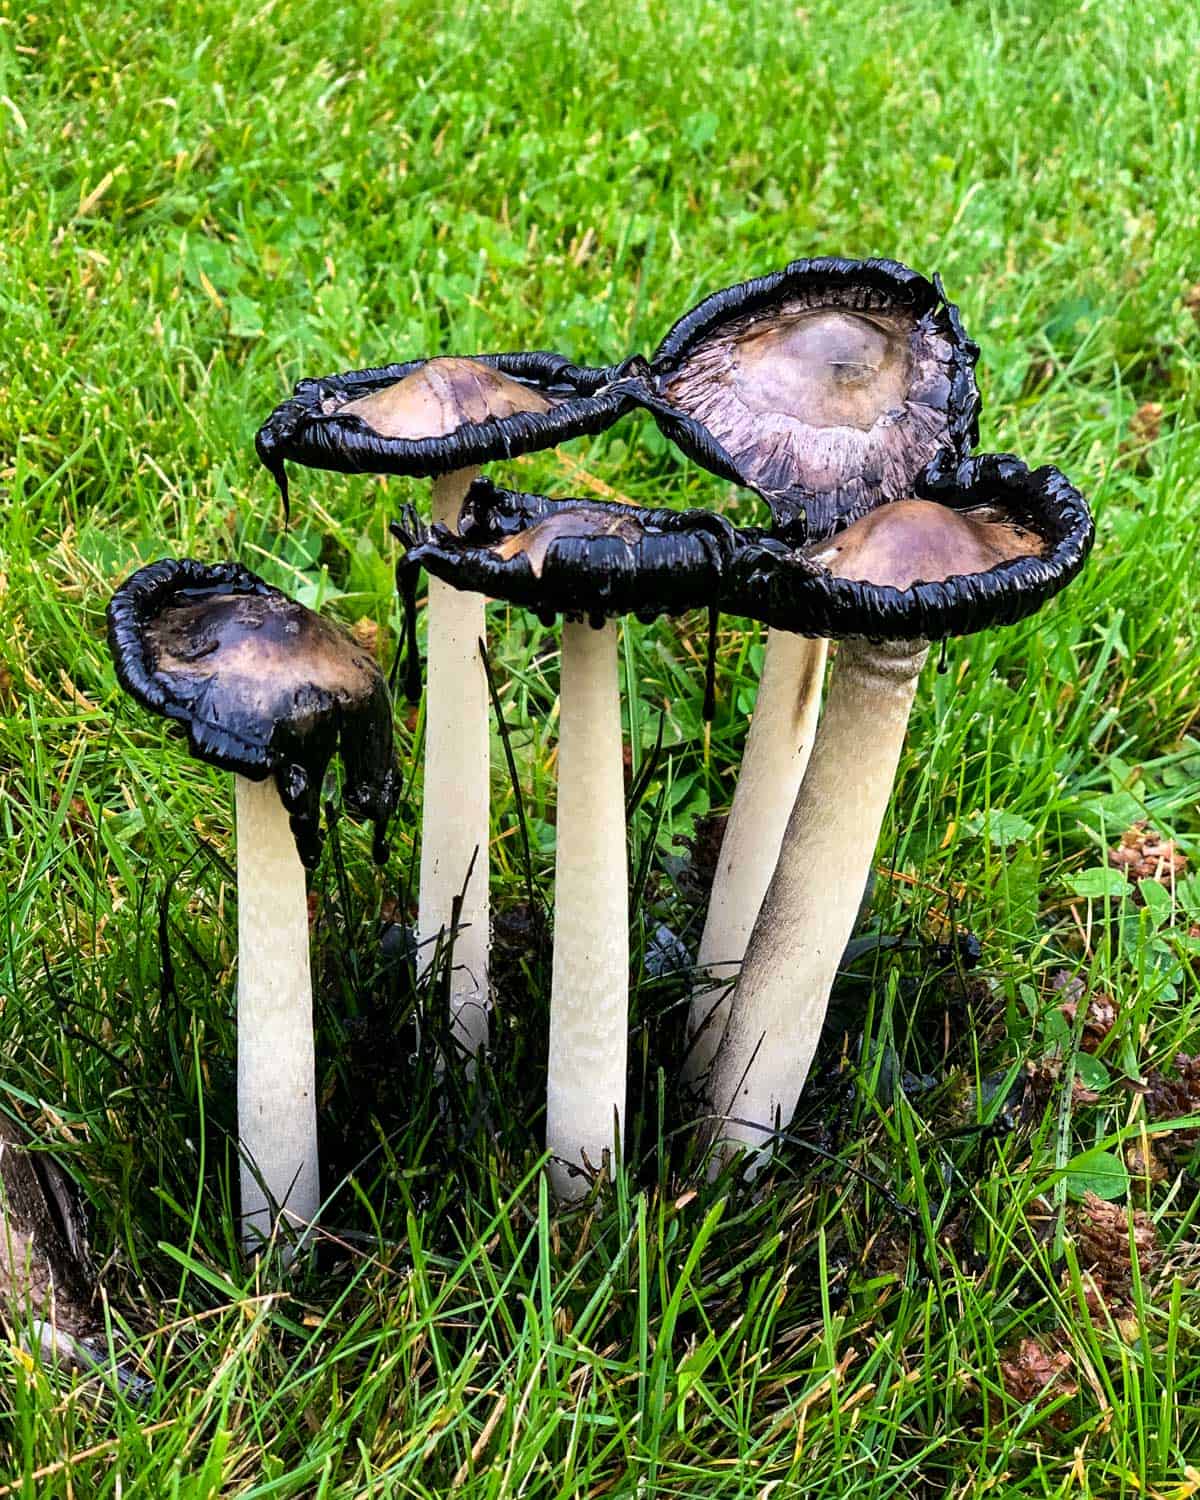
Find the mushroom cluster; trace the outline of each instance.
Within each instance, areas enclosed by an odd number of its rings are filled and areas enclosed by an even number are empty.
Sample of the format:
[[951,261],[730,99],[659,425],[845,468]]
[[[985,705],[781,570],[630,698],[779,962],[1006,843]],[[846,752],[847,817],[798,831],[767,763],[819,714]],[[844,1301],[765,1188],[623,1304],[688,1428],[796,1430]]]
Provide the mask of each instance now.
[[780,629],[835,638],[841,643],[809,765],[792,805],[774,869],[747,944],[706,1089],[722,1140],[766,1147],[779,1121],[790,1121],[816,1047],[839,959],[851,934],[894,779],[919,675],[930,642],[1014,622],[1034,612],[1078,573],[1092,545],[1093,527],[1088,505],[1058,470],[1031,471],[1015,457],[990,455],[968,459],[951,475],[914,484],[914,497],[882,505],[823,541],[797,545],[768,536],[746,539],[725,579],[724,606]]
[[390,697],[375,661],[346,634],[235,563],[204,564],[191,559],[166,559],[138,570],[114,593],[108,608],[108,641],[120,684],[140,705],[182,727],[193,757],[234,775],[237,837],[239,973],[237,1086],[243,1244],[252,1249],[279,1227],[301,1233],[313,1223],[320,1201],[306,870],[316,864],[321,849],[320,808],[326,770],[339,749],[344,771],[344,801],[351,813],[374,822],[376,859],[384,859],[386,829],[399,793]]
[[[258,455],[275,477],[286,509],[289,500],[285,461],[348,473],[396,474],[432,480],[432,521],[454,530],[465,495],[483,466],[609,427],[632,403],[618,388],[623,370],[585,370],[554,354],[533,352],[433,358],[299,382],[292,398],[274,411],[255,436]],[[458,591],[434,578],[429,588],[427,685],[418,932],[419,967],[426,972],[441,954],[450,969],[450,1034],[469,1060],[487,1044],[489,1009],[489,697],[481,646],[485,638],[483,594]]]
[[620,1142],[623,1127],[628,1019],[628,908],[622,744],[615,617],[633,614],[644,620],[701,608],[712,610],[734,545],[734,530],[721,518],[705,512],[657,510],[573,498],[556,500],[504,491],[481,479],[469,492],[457,533],[439,524],[409,552],[409,560],[455,589],[476,589],[532,610],[542,619],[562,615],[555,902],[546,1128],[553,1184],[561,1198],[585,1193],[589,1175]]
[[[400,529],[408,549],[399,573],[411,592],[420,566],[429,574],[425,793],[419,926],[422,947],[452,947],[451,1020],[468,1060],[487,1042],[487,703],[478,678],[485,595],[562,621],[555,918],[546,1137],[559,1196],[575,1197],[619,1138],[624,1105],[628,924],[614,618],[706,609],[758,620],[769,627],[760,688],[700,941],[683,1076],[707,1099],[721,1141],[761,1147],[794,1109],[873,854],[927,641],[1016,620],[1063,588],[1085,560],[1093,535],[1087,506],[1061,475],[1002,457],[974,456],[980,403],[974,375],[978,352],[939,283],[893,261],[816,258],[714,293],[678,320],[653,355],[591,370],[547,353],[430,360],[304,381],[259,431],[258,450],[286,492],[285,461],[352,472],[438,474],[431,527]],[[515,493],[474,477],[479,465],[605,428],[633,409],[644,409],[689,457],[765,502],[769,526],[739,530],[719,515]],[[843,644],[818,728],[829,639]],[[441,821],[449,784],[456,790],[452,827]],[[821,868],[820,890],[804,874]]]
[[[716,1163],[744,1149],[752,1171],[796,1106],[874,853],[928,642],[1018,621],[1061,590],[1084,564],[1094,536],[1087,503],[1058,471],[973,451],[978,439],[977,350],[940,285],[893,261],[808,260],[710,295],[676,323],[654,354],[592,369],[546,352],[435,357],[301,381],[258,431],[255,446],[289,506],[288,465],[431,480],[430,520],[407,507],[398,570],[414,665],[417,572],[428,576],[417,976],[439,972],[449,998],[447,1066],[471,1071],[489,1044],[489,687],[484,656],[489,597],[561,625],[555,914],[546,1121],[552,1187],[562,1201],[576,1200],[620,1160],[625,1106],[629,984],[629,908],[616,621],[692,613],[709,624],[708,713],[718,612],[760,622],[769,632],[758,696],[699,946],[683,1074],[704,1101]],[[235,774],[239,879],[238,1094],[243,1232],[248,1249],[280,1224],[311,1224],[320,1205],[304,870],[317,860],[323,778],[340,748],[345,805],[376,823],[378,858],[397,796],[390,697],[374,662],[338,629],[237,566],[168,559],[137,572],[112,599],[108,631],[120,682],[142,705],[184,727],[194,756]],[[482,467],[603,430],[642,409],[689,457],[762,503],[761,525],[737,526],[721,513],[514,492],[479,476]],[[828,641],[840,642],[822,713]]]

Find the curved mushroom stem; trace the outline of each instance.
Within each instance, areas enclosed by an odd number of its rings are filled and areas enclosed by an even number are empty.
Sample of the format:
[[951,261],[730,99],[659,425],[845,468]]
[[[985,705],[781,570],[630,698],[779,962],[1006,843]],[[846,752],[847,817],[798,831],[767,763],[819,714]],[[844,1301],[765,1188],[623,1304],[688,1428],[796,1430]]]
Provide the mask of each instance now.
[[[771,1152],[771,1132],[790,1122],[820,1036],[836,969],[852,931],[890,795],[927,643],[922,641],[881,644],[849,639],[841,644],[813,752],[782,841],[779,860],[752,932],[732,999],[729,1022],[713,1066],[708,1094],[717,1121],[712,1132],[717,1141],[759,1150],[746,1175],[754,1175]],[[719,1169],[724,1152],[714,1152],[714,1170]]]
[[609,621],[600,629],[563,621],[562,636],[556,837],[556,889],[547,1099],[546,1147],[554,1154],[550,1166],[551,1184],[560,1200],[583,1197],[591,1185],[582,1165],[598,1170],[622,1138],[626,1076],[628,977],[628,882],[616,625]]
[[728,1018],[731,990],[769,882],[791,810],[809,760],[819,713],[828,643],[774,630],[768,633],[758,694],[714,878],[698,958],[700,975],[692,996],[689,1020],[689,1048],[682,1067],[685,1082],[698,1086],[710,1069]]
[[287,814],[273,778],[254,783],[238,774],[235,778],[238,891],[238,1126],[241,1156],[241,1222],[243,1246],[249,1253],[270,1237],[277,1213],[283,1212],[287,1224],[300,1229],[313,1222],[320,1204],[308,911],[305,875]]
[[[419,971],[422,975],[435,960],[449,964],[450,1034],[469,1060],[487,1046],[489,1027],[489,697],[479,645],[485,634],[485,600],[481,594],[462,592],[431,576],[428,586],[428,648],[422,836],[418,913]],[[433,483],[433,520],[456,531],[463,498],[479,471],[474,467],[442,476]]]

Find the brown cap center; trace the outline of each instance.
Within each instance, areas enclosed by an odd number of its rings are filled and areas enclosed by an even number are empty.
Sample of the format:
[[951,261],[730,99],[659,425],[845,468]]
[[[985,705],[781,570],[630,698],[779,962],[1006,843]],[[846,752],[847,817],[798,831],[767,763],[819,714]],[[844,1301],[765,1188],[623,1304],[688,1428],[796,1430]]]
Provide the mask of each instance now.
[[960,512],[929,501],[903,500],[881,506],[834,537],[808,549],[807,556],[836,577],[904,590],[918,583],[942,582],[955,577],[980,573],[1017,558],[1043,555],[1047,547],[1042,538],[999,507],[986,506]]
[[521,412],[547,412],[554,403],[546,395],[479,361],[456,357],[433,358],[395,383],[337,408],[338,415],[356,415],[381,436],[415,441],[446,436],[462,426],[508,417]]
[[213,593],[195,601],[178,602],[146,624],[144,634],[155,674],[195,682],[210,682],[232,720],[234,714],[268,725],[296,714],[314,693],[329,695],[344,703],[369,700],[379,676],[370,657],[338,629],[285,596],[273,593],[262,595]]
[[632,547],[645,535],[644,527],[634,518],[615,516],[603,510],[564,505],[563,510],[501,541],[491,549],[505,562],[518,555],[526,556],[534,576],[540,579],[549,548],[556,541],[566,538],[581,538],[596,540],[606,537],[618,537]]
[[911,362],[907,327],[895,326],[849,310],[817,309],[797,313],[741,337],[733,347],[730,380],[744,405],[753,412],[782,414],[815,427],[847,426],[868,431],[882,414],[902,405],[909,386]]

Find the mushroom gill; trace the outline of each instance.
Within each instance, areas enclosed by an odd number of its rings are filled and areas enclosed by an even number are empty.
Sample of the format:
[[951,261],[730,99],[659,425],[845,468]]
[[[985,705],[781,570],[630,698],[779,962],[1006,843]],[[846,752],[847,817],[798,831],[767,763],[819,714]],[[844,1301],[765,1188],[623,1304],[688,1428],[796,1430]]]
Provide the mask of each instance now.
[[944,403],[950,386],[939,373],[951,360],[950,343],[905,310],[864,312],[850,307],[810,306],[803,300],[789,300],[765,312],[749,314],[717,328],[690,349],[664,390],[665,399],[705,427],[728,454],[748,481],[764,491],[808,490],[822,495],[843,492],[856,510],[863,507],[858,491],[893,499],[947,442]]
[[[699,363],[722,365],[716,373],[730,396],[748,413],[770,415],[817,428],[849,426],[865,432],[885,413],[900,406],[905,399],[912,362],[906,323],[895,316],[872,315],[836,308],[790,308],[768,317],[756,316],[695,352],[694,363],[666,389],[669,397],[684,395],[697,378]],[[732,432],[737,414],[731,409],[726,420]]]

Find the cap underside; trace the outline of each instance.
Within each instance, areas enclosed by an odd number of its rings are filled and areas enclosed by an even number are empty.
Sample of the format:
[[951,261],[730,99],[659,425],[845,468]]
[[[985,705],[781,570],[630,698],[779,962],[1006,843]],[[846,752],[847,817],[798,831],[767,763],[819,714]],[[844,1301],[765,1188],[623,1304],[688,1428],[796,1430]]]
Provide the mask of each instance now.
[[730,401],[714,400],[715,411],[731,441],[737,434],[736,417],[743,412],[752,418],[775,416],[800,426],[820,428],[847,426],[865,431],[906,398],[912,361],[908,342],[913,321],[889,315],[872,315],[835,308],[813,308],[784,303],[775,313],[745,318],[698,347],[679,376],[666,386],[666,395],[682,404],[696,398],[695,385],[706,378],[723,388]]
[[738,318],[701,340],[685,357],[677,374],[663,388],[667,400],[713,435],[751,485],[768,492],[798,489],[819,495],[851,486],[889,498],[898,497],[947,442],[944,406],[951,384],[938,368],[950,361],[950,343],[922,325],[910,312],[862,312],[837,306],[813,307],[791,299],[768,311]]
[[669,437],[699,463],[762,494],[778,526],[795,536],[822,537],[879,504],[911,495],[915,480],[933,466],[961,462],[977,434],[978,393],[972,376],[978,348],[964,335],[956,308],[945,300],[941,287],[894,261],[825,258],[794,262],[785,269],[711,294],[676,323],[651,361],[644,401]]

